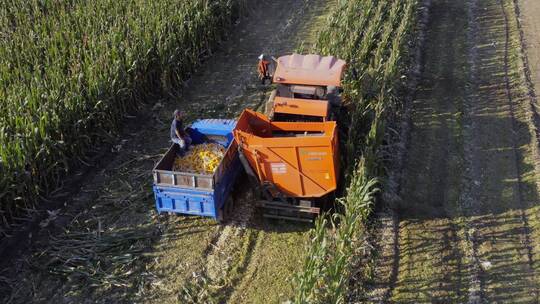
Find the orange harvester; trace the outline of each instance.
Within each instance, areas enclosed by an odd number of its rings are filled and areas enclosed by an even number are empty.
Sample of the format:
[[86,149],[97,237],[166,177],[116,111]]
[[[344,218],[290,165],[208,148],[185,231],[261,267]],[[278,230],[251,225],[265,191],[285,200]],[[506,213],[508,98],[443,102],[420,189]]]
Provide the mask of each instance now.
[[273,78],[273,82],[276,86],[265,106],[265,114],[275,121],[320,121],[335,120],[335,113],[341,104],[339,90],[346,67],[345,61],[332,56],[324,56],[313,54],[303,55],[293,54],[280,57],[276,60],[277,66]]
[[[249,110],[244,110],[240,117],[234,130],[234,136],[251,168],[257,177],[260,184],[266,188],[273,197],[289,197],[301,199],[320,198],[336,190],[339,173],[339,161],[337,127],[335,121],[319,122],[280,122],[270,121],[265,115]],[[319,208],[311,208],[312,213],[319,213]]]

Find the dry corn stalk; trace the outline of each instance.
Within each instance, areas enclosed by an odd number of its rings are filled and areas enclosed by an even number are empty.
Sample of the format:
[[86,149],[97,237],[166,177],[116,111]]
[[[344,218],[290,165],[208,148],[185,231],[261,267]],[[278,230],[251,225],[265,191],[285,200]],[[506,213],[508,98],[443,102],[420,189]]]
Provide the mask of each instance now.
[[203,144],[191,146],[184,157],[177,157],[173,165],[173,171],[177,171],[204,174],[212,174],[216,170],[224,156],[225,152],[225,148],[221,145],[216,143],[206,143],[208,144]]

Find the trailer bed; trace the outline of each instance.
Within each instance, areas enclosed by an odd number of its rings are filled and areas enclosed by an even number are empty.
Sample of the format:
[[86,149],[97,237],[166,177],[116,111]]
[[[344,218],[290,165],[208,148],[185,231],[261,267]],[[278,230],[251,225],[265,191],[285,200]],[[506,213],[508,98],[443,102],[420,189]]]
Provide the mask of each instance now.
[[210,142],[216,142],[227,148],[223,158],[213,174],[202,174],[173,171],[173,164],[179,148],[176,144],[172,145],[162,159],[158,162],[153,171],[153,189],[158,213],[166,212],[210,217],[220,220],[224,219],[224,208],[237,177],[241,170],[241,166],[238,156],[237,146],[232,137],[232,130],[236,124],[234,120],[227,120],[211,119],[197,121],[187,130],[193,140],[194,145]]

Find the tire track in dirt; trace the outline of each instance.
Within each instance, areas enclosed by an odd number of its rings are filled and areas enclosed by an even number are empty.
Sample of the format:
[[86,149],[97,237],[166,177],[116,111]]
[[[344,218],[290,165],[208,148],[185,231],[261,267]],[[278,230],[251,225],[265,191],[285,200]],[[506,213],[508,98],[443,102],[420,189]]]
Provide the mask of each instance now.
[[[523,185],[524,183],[521,176],[523,171],[519,156],[516,152],[520,150],[513,136],[512,138],[513,148],[514,152],[515,164],[517,172],[518,194],[518,203],[520,208],[519,213],[523,227],[523,233],[521,236],[521,240],[526,250],[527,260],[530,272],[534,275],[534,265],[533,252],[531,240],[531,228],[525,210],[528,206],[524,204]],[[509,61],[510,43],[510,29],[508,13],[503,0],[499,0],[502,13],[504,17],[505,31],[504,64],[504,69],[505,87],[512,123],[512,132],[516,134],[518,133],[518,127],[515,115],[514,102],[512,94],[511,82],[509,73],[510,67]],[[539,287],[533,284],[534,302],[539,304]],[[533,129],[530,133],[535,135]],[[513,7],[515,7],[515,3],[512,1]],[[532,146],[536,146],[534,140]],[[537,150],[532,148],[533,153]]]
[[[535,7],[527,2],[521,4],[532,11],[526,16],[522,16],[520,5],[517,0],[513,0],[514,20],[518,30],[519,36],[521,60],[520,69],[522,68],[528,92],[529,100],[528,104],[529,126],[533,137],[532,150],[531,152],[534,158],[535,167],[538,175],[540,172],[540,116],[538,112],[538,104],[537,95],[535,91],[535,83],[533,79],[533,64],[529,59],[529,52],[533,52],[533,57],[538,54],[538,50],[531,50],[531,47],[534,48],[535,44],[540,44],[540,37],[532,38],[531,45],[527,45],[522,18],[526,18],[529,23],[529,16],[538,11],[540,6]],[[540,189],[540,178],[537,181],[537,188]],[[540,61],[537,64],[536,70],[540,67]],[[529,32],[533,32],[532,27]]]
[[399,237],[399,268],[395,286],[388,295],[392,297],[382,302],[461,302],[468,286],[461,278],[467,270],[463,265],[463,252],[453,242],[460,234],[452,221],[445,218],[451,210],[446,201],[459,201],[459,194],[460,178],[451,172],[462,167],[459,150],[461,135],[455,132],[458,128],[460,117],[454,114],[460,112],[465,96],[456,93],[456,87],[463,87],[464,79],[455,77],[466,63],[460,55],[465,52],[463,29],[467,23],[464,7],[453,1],[433,1],[430,10],[430,18],[427,28],[422,75],[419,86],[420,90],[412,105],[413,110],[412,119],[415,124],[412,129],[409,150],[402,190],[404,212],[400,212]]
[[[520,58],[518,66],[523,72],[523,77],[527,87],[527,114],[532,137],[531,151],[537,175],[540,176],[540,117],[538,107],[537,93],[540,86],[540,52],[538,48],[540,44],[540,37],[537,30],[540,24],[537,17],[540,10],[540,5],[534,1],[524,0],[513,0],[513,5],[509,10],[513,9],[513,18],[510,18],[510,22],[514,22],[519,34]],[[531,230],[531,238],[532,252],[530,252],[532,262],[532,268],[539,272],[538,265],[538,250],[535,245],[538,241],[538,208],[531,208],[525,212],[525,219],[529,219],[528,223]],[[540,179],[536,180],[537,189],[540,189]],[[538,289],[536,289],[536,300],[538,303]],[[537,283],[540,282],[537,278]]]
[[[475,103],[474,88],[477,83],[478,63],[478,52],[476,47],[478,40],[479,27],[477,22],[478,0],[472,0],[467,2],[468,29],[467,34],[468,53],[467,54],[470,73],[468,77],[471,84],[465,88],[467,101],[464,105],[463,130],[463,135],[464,139],[463,146],[464,151],[463,156],[464,167],[466,168],[462,179],[460,200],[459,209],[460,215],[473,214],[478,201],[474,187],[475,181],[479,178],[476,173],[475,166],[475,160],[471,158],[474,153],[473,132],[474,127],[473,106]],[[468,259],[467,263],[469,268],[469,283],[467,304],[479,304],[485,302],[485,281],[478,250],[479,250],[479,242],[474,220],[465,217],[461,222],[462,229],[464,237],[461,243],[461,247]]]
[[520,50],[514,43],[516,35],[514,27],[508,23],[510,11],[504,10],[510,2],[505,0],[439,1],[432,3],[432,15],[426,40],[425,61],[416,101],[412,105],[413,127],[401,190],[403,201],[400,205],[399,216],[398,244],[379,243],[385,257],[400,254],[391,261],[379,262],[397,265],[397,279],[387,281],[382,298],[376,297],[377,302],[424,303],[450,303],[538,302],[538,291],[534,244],[538,243],[538,232],[532,233],[537,224],[531,225],[527,209],[538,205],[536,166],[530,158],[536,159],[534,146],[537,142],[529,133],[530,117],[525,109],[521,92],[524,86],[513,49]]
[[367,292],[366,297],[368,303],[387,303],[390,298],[397,279],[399,268],[399,254],[400,250],[399,245],[399,220],[396,213],[390,209],[376,214],[370,241],[374,245],[371,251],[376,262],[373,266],[373,282],[368,282],[366,288]]
[[524,210],[537,200],[537,191],[534,183],[525,182],[522,177],[530,173],[523,168],[530,170],[530,165],[525,159],[525,155],[530,153],[529,149],[523,147],[528,145],[530,136],[522,106],[511,95],[517,95],[517,88],[521,85],[519,77],[513,76],[515,82],[510,86],[510,69],[517,71],[516,66],[509,66],[510,31],[502,1],[481,1],[472,12],[472,27],[470,31],[476,33],[470,45],[474,48],[472,59],[475,63],[471,69],[471,83],[466,116],[469,121],[463,130],[469,133],[465,144],[469,170],[470,195],[473,204],[463,212],[474,244],[475,260],[473,268],[480,280],[479,298],[470,297],[469,301],[474,303],[483,302],[506,301],[510,298],[531,301],[536,300],[534,280],[535,273],[532,268],[527,241],[530,237],[527,220],[524,216]]

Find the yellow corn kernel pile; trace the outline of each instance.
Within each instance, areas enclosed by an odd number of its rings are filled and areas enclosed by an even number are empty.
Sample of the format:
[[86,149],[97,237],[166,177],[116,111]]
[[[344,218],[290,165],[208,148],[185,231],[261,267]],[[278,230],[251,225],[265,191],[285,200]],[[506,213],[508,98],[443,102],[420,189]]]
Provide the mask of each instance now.
[[184,156],[185,157],[177,157],[173,165],[173,171],[186,172],[202,174],[210,174],[214,172],[223,158],[225,153],[225,149],[222,145],[215,143],[208,143],[191,146]]

